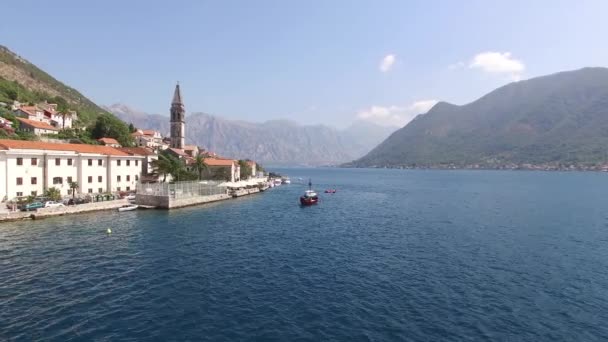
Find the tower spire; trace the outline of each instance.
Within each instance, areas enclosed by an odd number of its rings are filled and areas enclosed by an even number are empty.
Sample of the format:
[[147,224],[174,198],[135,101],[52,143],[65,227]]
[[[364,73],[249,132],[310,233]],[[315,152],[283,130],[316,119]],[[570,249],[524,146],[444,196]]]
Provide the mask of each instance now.
[[178,104],[183,105],[181,93],[180,89],[179,80],[176,85],[172,102],[172,104]]

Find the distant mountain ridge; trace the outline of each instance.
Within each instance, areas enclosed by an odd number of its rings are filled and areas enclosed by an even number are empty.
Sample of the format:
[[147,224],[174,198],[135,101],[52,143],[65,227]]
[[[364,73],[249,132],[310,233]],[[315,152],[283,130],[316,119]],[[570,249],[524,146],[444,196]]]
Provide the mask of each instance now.
[[585,68],[579,70],[564,72],[512,83],[497,89],[471,103],[459,106],[443,102],[438,103],[425,114],[418,116],[408,124],[394,133],[366,155],[347,165],[359,167],[466,167],[476,166],[493,168],[508,165],[535,164],[581,164],[579,165],[606,163],[608,159],[608,68]]
[[[302,125],[286,120],[273,120],[260,123],[224,119],[220,117],[203,113],[186,113],[186,143],[200,145],[213,152],[234,158],[250,158],[269,165],[304,165],[309,166],[334,165],[350,161],[365,154],[397,128],[378,126],[372,123],[358,122],[343,131],[321,125]],[[169,133],[169,117],[156,114],[149,114],[132,109],[122,103],[104,107],[127,123],[132,123],[137,127],[155,129],[166,135]]]

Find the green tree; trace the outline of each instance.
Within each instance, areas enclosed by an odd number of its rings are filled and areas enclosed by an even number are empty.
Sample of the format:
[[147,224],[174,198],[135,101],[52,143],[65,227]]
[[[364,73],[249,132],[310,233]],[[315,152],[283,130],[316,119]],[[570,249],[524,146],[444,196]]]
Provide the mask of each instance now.
[[199,152],[195,157],[194,163],[194,167],[196,171],[198,178],[198,180],[200,180],[204,177],[202,176],[204,171],[208,171],[208,166],[205,162],[205,158],[204,154]]
[[134,127],[133,123],[129,123],[129,124],[128,128],[130,133],[132,133],[136,132],[136,128]]
[[171,175],[175,179],[179,179],[180,174],[183,174],[185,170],[185,166],[183,162],[179,159],[167,153],[162,152],[158,154],[158,159],[151,162],[154,174],[163,175],[163,179],[162,182],[166,182],[167,175]]
[[47,197],[51,200],[53,201],[57,201],[61,200],[61,193],[59,189],[55,187],[50,187],[52,188],[47,189],[45,193],[45,197]]
[[240,168],[240,178],[243,179],[247,179],[251,176],[252,170],[247,160],[240,160],[238,161]]
[[133,146],[133,139],[130,134],[128,126],[122,121],[110,114],[104,113],[99,116],[94,124],[90,128],[91,134],[94,139],[97,139],[105,137],[109,137],[118,140],[121,145],[126,146]]
[[77,182],[73,181],[69,183],[69,188],[70,188],[72,193],[72,197],[75,198],[76,190],[77,189],[79,188],[79,184]]

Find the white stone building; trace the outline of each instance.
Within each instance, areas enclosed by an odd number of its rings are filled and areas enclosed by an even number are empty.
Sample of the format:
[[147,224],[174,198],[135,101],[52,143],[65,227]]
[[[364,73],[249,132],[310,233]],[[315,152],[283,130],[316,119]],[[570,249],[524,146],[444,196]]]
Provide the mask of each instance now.
[[38,136],[46,134],[58,134],[59,129],[43,121],[32,120],[19,117],[17,119],[19,122],[19,130],[32,133]]
[[141,175],[143,156],[125,152],[115,148],[106,146],[78,144],[61,144],[31,141],[9,140],[0,140],[0,198],[7,199],[31,195],[41,195],[49,188],[54,187],[58,188],[63,196],[71,195],[70,182],[78,183],[77,194],[88,193],[93,194],[135,190]]

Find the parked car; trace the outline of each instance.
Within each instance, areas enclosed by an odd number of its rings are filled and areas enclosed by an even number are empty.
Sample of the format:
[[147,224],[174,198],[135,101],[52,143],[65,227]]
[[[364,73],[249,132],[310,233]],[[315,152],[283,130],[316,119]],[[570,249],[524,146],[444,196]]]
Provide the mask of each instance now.
[[25,211],[31,211],[36,210],[40,208],[44,208],[44,203],[40,202],[33,202],[23,206],[22,210]]
[[64,205],[65,204],[53,201],[47,201],[46,203],[45,201],[44,207],[47,208],[63,207]]

